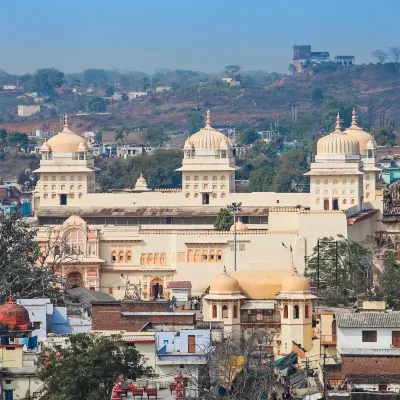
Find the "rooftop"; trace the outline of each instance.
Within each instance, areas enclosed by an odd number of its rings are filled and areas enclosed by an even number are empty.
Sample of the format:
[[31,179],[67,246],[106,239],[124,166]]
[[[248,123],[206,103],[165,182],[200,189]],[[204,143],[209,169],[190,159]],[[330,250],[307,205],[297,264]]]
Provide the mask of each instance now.
[[336,315],[337,327],[340,328],[400,328],[400,312],[394,312],[388,313],[380,312],[376,313],[372,312],[371,313],[367,312],[368,313],[339,313]]

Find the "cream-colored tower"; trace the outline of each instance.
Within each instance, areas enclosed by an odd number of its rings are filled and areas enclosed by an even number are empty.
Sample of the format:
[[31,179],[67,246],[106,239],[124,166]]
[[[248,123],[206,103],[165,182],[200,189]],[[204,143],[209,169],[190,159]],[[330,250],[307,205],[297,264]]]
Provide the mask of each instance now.
[[358,140],[359,144],[364,173],[363,180],[364,201],[366,204],[366,208],[372,208],[372,205],[368,205],[369,202],[376,199],[376,181],[379,174],[382,170],[376,166],[376,152],[377,146],[373,136],[358,126],[357,121],[356,112],[353,108],[351,127],[346,130],[347,134]]
[[364,175],[362,168],[359,143],[357,139],[342,131],[340,125],[340,117],[338,113],[336,126],[334,132],[318,140],[317,147],[317,154],[315,157],[315,162],[311,164],[311,170],[304,175],[310,176],[310,193],[311,201],[310,208],[313,210],[344,210],[351,209],[351,212],[355,213],[363,209],[364,195],[363,179]]
[[282,288],[278,296],[276,296],[281,314],[281,345],[280,354],[289,354],[292,350],[293,341],[308,351],[312,348],[312,320],[313,300],[317,298],[312,294],[308,280],[293,267],[288,277],[282,282]]
[[40,205],[51,206],[78,206],[80,201],[86,194],[95,192],[95,170],[92,149],[91,145],[84,139],[70,130],[68,116],[65,116],[65,123],[62,131],[43,144],[41,149],[42,157],[40,164],[40,168],[33,172],[40,173],[40,178],[35,189],[34,198],[34,209],[38,210]]
[[235,170],[236,170],[231,143],[226,136],[211,126],[210,109],[207,113],[206,126],[186,140],[184,148],[184,158],[182,163],[182,167],[176,170],[182,172],[182,192],[186,199],[198,199],[199,204],[212,204],[214,199],[226,198],[230,192],[235,192]]
[[236,334],[240,332],[240,303],[245,297],[241,293],[238,281],[225,272],[218,276],[211,282],[209,294],[203,298],[203,317],[204,321],[222,321],[224,324],[224,332],[230,334]]

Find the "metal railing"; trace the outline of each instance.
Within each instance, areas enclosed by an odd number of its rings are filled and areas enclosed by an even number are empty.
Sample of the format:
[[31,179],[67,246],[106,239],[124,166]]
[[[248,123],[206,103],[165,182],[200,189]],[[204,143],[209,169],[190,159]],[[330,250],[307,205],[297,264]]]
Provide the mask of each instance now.
[[336,343],[337,341],[337,336],[335,335],[322,335],[320,336],[320,340],[321,342],[330,343]]
[[272,324],[277,323],[281,323],[281,319],[279,315],[275,316],[251,315],[241,315],[241,323],[270,323]]

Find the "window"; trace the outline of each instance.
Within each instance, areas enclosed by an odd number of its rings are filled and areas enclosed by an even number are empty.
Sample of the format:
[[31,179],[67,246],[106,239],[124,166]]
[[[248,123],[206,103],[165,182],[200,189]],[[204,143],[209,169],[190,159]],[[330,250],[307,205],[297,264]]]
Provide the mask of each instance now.
[[392,331],[392,343],[393,347],[398,348],[400,348],[400,331]]
[[66,177],[65,176],[61,176],[61,181],[66,181]]
[[186,198],[190,198],[190,193],[186,193],[185,196]]
[[353,179],[351,179],[351,185],[354,185],[355,184],[355,180]]
[[217,198],[217,194],[215,192],[212,196],[212,198]]
[[366,198],[369,199],[370,197],[370,193],[366,193]]
[[56,185],[52,185],[52,190],[56,190]]
[[226,198],[226,194],[224,193],[222,193],[221,196],[221,198]]
[[44,199],[46,199],[48,198],[48,194],[46,194],[48,193],[44,194],[43,198],[44,196]]
[[343,179],[343,185],[346,185],[347,184],[347,180],[345,179]]
[[226,185],[224,184],[222,184],[221,187],[221,189],[226,189]]
[[367,184],[366,187],[367,190],[370,189],[370,184]]
[[44,181],[48,181],[48,176],[44,176],[43,179]]
[[305,307],[305,318],[308,319],[309,317],[309,305],[306,304]]
[[113,263],[117,262],[117,252],[115,251],[113,251],[111,255],[111,262]]
[[213,184],[212,186],[212,190],[213,188],[214,190],[218,188],[219,187],[215,184]]
[[208,189],[208,184],[203,184],[203,189]]
[[316,189],[316,194],[320,194],[320,189]]
[[208,176],[204,176],[203,179],[205,181],[209,180],[208,179]]
[[198,198],[198,193],[195,193],[194,196],[196,198]]
[[355,204],[355,199],[351,199],[351,204]]
[[56,198],[56,194],[53,193],[51,196],[52,199],[55,199]]
[[74,190],[75,188],[75,186],[74,185],[70,185],[70,190]]
[[190,189],[190,184],[188,184],[184,187],[187,189]]
[[71,193],[70,196],[71,199],[74,199],[75,198],[75,194],[73,193]]
[[337,189],[334,189],[333,191],[333,195],[338,195],[339,193]]
[[370,175],[367,175],[366,178],[366,180],[370,180]]
[[194,177],[194,181],[198,181],[199,179],[197,175]]
[[233,318],[238,318],[238,306],[236,305],[234,305],[233,310]]
[[217,262],[221,262],[222,260],[222,250],[218,250],[217,255]]
[[195,184],[194,187],[194,189],[198,189],[198,184]]
[[132,255],[131,251],[128,251],[126,254],[126,261],[131,261],[132,259]]
[[52,181],[56,181],[56,176],[52,176]]
[[293,319],[299,319],[299,306],[297,305],[296,304],[293,308]]
[[122,263],[123,263],[125,259],[124,257],[124,253],[125,252],[121,251],[119,253],[119,262]]
[[377,342],[377,331],[373,331],[372,330],[368,331],[362,331],[362,342]]
[[83,181],[83,180],[82,176],[79,176],[78,179],[78,181]]
[[345,195],[347,194],[347,190],[345,189],[343,189],[342,194]]
[[78,190],[82,190],[83,189],[83,185],[78,185]]
[[221,179],[221,180],[225,180],[226,179],[224,174],[223,176],[222,174]]
[[78,229],[72,229],[74,230],[70,230],[66,233],[64,238],[66,247],[66,253],[69,254],[73,254],[77,255],[79,254],[83,254],[85,249],[86,239],[84,232]]
[[338,184],[338,180],[336,179],[333,180],[333,185],[337,185]]
[[80,192],[78,197],[81,199],[83,196],[82,192],[81,194]]
[[48,190],[48,185],[44,185],[44,190]]
[[222,308],[222,318],[224,319],[228,318],[228,308],[225,304]]
[[190,181],[190,176],[186,176],[186,181]]
[[213,176],[213,181],[217,181],[217,179],[218,179],[216,175]]
[[284,305],[284,319],[287,319],[288,317],[288,305]]
[[316,200],[316,204],[320,204],[320,198],[317,198]]
[[324,181],[325,186],[326,185],[328,184],[328,180],[326,178]]
[[214,304],[212,307],[212,318],[217,318],[217,306]]
[[33,322],[33,328],[36,329],[40,329],[41,323],[42,322]]
[[202,255],[202,261],[204,262],[208,262],[208,252],[207,250],[203,250]]
[[70,176],[70,181],[74,181],[75,180],[74,176]]
[[320,185],[320,180],[318,178],[316,181],[317,186],[318,185]]
[[347,200],[345,199],[343,199],[343,204],[347,204]]

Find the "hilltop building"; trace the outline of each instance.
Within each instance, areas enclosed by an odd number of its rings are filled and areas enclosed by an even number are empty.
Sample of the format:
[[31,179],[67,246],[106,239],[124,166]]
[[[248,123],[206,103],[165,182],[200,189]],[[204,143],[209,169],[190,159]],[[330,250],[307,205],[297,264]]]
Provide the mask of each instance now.
[[95,193],[96,174],[91,143],[70,130],[67,117],[62,131],[43,144],[40,168],[34,172],[41,174],[33,195],[34,210],[39,228],[38,239],[42,247],[52,244],[54,259],[48,262],[57,264],[57,272],[64,280],[67,288],[78,286],[100,290],[122,300],[134,285],[143,299],[172,296],[172,281],[191,281],[191,295],[201,294],[224,265],[234,267],[234,232],[218,232],[213,227],[218,212],[228,204],[242,202],[242,209],[237,215],[237,272],[255,271],[288,271],[294,264],[300,273],[304,270],[306,256],[310,255],[319,238],[340,234],[349,239],[362,242],[379,228],[382,203],[382,192],[376,189],[376,177],[380,170],[375,165],[376,144],[371,136],[357,127],[355,112],[352,127],[342,132],[338,119],[336,130],[318,141],[317,154],[309,172],[311,189],[310,193],[279,193],[269,192],[237,193],[235,185],[235,173],[237,169],[230,140],[223,134],[212,127],[209,110],[205,127],[187,139],[184,146],[182,165],[178,170],[182,173],[182,189],[149,190],[145,176],[137,177],[136,189],[119,193]]

